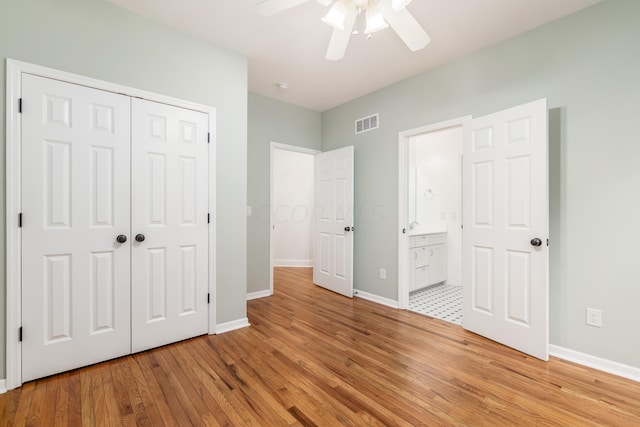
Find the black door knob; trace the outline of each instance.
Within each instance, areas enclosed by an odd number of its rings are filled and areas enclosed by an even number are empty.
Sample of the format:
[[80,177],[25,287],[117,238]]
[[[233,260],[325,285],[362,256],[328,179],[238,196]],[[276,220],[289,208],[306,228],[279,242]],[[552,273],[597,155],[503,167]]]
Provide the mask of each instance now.
[[351,231],[351,227],[348,226],[344,228],[344,231],[348,232]]
[[119,235],[116,237],[116,241],[121,244],[125,243],[127,240],[127,239],[126,235]]
[[135,236],[135,240],[138,242],[142,242],[146,239],[145,238],[144,234],[138,234]]
[[535,238],[531,240],[530,243],[532,246],[538,247],[542,245],[542,240],[538,238]]

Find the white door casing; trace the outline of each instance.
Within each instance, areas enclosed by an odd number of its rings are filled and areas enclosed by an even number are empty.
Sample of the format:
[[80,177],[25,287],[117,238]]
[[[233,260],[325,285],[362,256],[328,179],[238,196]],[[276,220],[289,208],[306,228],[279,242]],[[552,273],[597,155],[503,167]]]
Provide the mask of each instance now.
[[317,154],[315,162],[315,193],[314,264],[314,283],[320,286],[348,297],[353,297],[353,243],[354,229],[353,218],[354,152],[353,145],[339,149]]
[[23,186],[22,309],[23,341],[22,380],[26,381],[130,353],[130,241],[118,243],[115,237],[122,235],[129,237],[129,219],[130,97],[31,75],[22,74],[23,97],[27,104],[22,115],[23,154],[22,180]]
[[[464,328],[543,360],[548,360],[548,139],[546,98],[537,101],[475,119],[464,125],[463,190],[463,272],[464,294]],[[533,239],[540,239],[541,246],[533,246]]]
[[[207,144],[208,116],[204,113],[140,99],[132,99],[132,339],[132,347],[135,352],[207,333],[208,275],[207,269],[208,251],[208,149]],[[135,240],[138,235],[145,236],[143,241]]]

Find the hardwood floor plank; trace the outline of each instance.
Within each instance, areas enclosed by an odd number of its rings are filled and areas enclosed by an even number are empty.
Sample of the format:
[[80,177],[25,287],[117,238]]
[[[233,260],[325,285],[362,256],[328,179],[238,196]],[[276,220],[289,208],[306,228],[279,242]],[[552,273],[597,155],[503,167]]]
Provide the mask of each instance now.
[[[106,396],[106,386],[103,381],[102,371],[107,367],[106,363],[89,367],[91,376],[91,391],[93,404],[92,407],[95,419],[95,425],[99,427],[103,426],[106,424],[105,420],[109,420],[109,413],[107,409]],[[121,424],[119,419],[113,421],[116,423]]]
[[70,374],[68,373],[59,375],[58,380],[58,390],[54,404],[55,405],[54,420],[54,426],[65,426],[69,424],[69,396]]
[[43,409],[45,399],[46,395],[46,390],[47,382],[51,380],[51,378],[46,378],[39,381],[35,384],[27,415],[25,426],[35,426],[42,425],[43,421],[41,417]]
[[177,398],[171,386],[169,379],[166,375],[164,370],[157,359],[156,354],[159,350],[155,349],[145,352],[142,357],[138,358],[138,362],[142,365],[144,374],[148,381],[152,393],[153,399],[162,415],[163,423],[170,425],[181,426],[190,424],[189,419]]
[[[102,379],[105,401],[105,409],[107,413],[106,420],[110,420],[104,425],[115,426],[125,425],[123,424],[130,418],[128,413],[124,418],[121,414],[118,405],[118,398],[116,395],[114,387],[114,381],[111,368],[114,364],[120,363],[121,359],[116,359],[107,364],[101,364],[103,368],[100,372]],[[99,426],[102,420],[98,420],[98,424]]]
[[157,426],[172,425],[171,423],[165,422],[159,409],[159,405],[165,402],[157,402],[154,398],[150,390],[150,386],[145,375],[142,370],[139,362],[140,354],[136,354],[131,356],[127,359],[133,362],[127,364],[127,371],[130,375],[129,379],[128,392],[131,400],[135,402],[139,397],[142,408],[136,404],[132,406],[136,414],[136,419],[140,419],[138,425],[145,426],[147,416],[151,427]]
[[129,357],[124,357],[116,361],[111,367],[114,391],[120,414],[123,419],[123,425],[146,426],[154,426],[150,420],[145,407],[134,375],[131,370],[132,363]]
[[310,268],[279,268],[274,271],[275,295],[248,302],[248,317],[252,326],[220,335],[204,336],[24,384],[21,388],[0,395],[0,426],[261,426],[510,426],[531,425],[554,426],[640,426],[640,383],[553,358],[545,363],[466,331],[461,327],[414,313],[389,308],[359,298],[349,299],[312,285]]
[[0,395],[0,400],[3,400],[3,409],[0,420],[0,426],[5,427],[16,425],[25,425],[23,420],[26,413],[25,407],[29,407],[31,391],[33,387],[27,387],[26,386],[10,391],[4,394],[4,399]]
[[204,340],[196,343],[195,349],[199,356],[197,360],[199,368],[206,372],[206,376],[203,376],[203,385],[208,392],[208,397],[213,398],[234,425],[261,426],[260,420],[255,417],[254,413],[242,402],[243,398],[242,393],[236,392],[237,386],[232,378],[223,378],[227,372],[227,366],[223,361],[218,352],[218,346],[212,347],[208,340]]
[[[247,363],[244,358],[240,357],[236,351],[238,349],[234,340],[230,340],[222,337],[224,339],[218,341],[218,347],[228,355],[234,357],[234,362],[227,367],[232,373],[235,380],[235,394],[241,393],[245,397],[240,401],[249,409],[256,412],[256,418],[267,425],[288,425],[295,420],[289,412],[275,401],[270,390],[266,389],[260,381],[260,376],[250,363]],[[238,337],[242,338],[242,333],[240,333]],[[251,360],[250,356],[245,358]]]
[[204,384],[207,379],[208,373],[199,366],[192,353],[193,343],[189,341],[189,345],[177,346],[174,356],[179,364],[184,367],[184,372],[188,379],[196,388],[194,391],[199,395],[202,403],[207,413],[203,416],[206,420],[206,425],[223,426],[235,425],[227,415],[216,399],[211,393],[209,388]]
[[195,390],[194,385],[195,378],[188,375],[183,366],[174,355],[179,355],[179,348],[187,343],[182,342],[177,344],[171,348],[164,347],[155,353],[159,363],[163,366],[164,376],[168,378],[174,393],[180,405],[184,410],[192,425],[198,424],[203,417],[210,415],[208,408],[203,402],[199,393]]
[[[278,359],[279,352],[270,352],[261,354],[250,351],[255,347],[255,339],[249,340],[245,336],[232,340],[233,344],[241,346],[250,356],[246,362],[254,366],[254,376],[264,388],[280,390],[286,389],[292,393],[277,393],[279,404],[287,408],[289,413],[299,419],[312,420],[311,414],[315,414],[317,419],[314,423],[322,425],[337,421],[331,414],[338,414],[341,418],[340,422],[344,425],[349,424],[355,417],[348,408],[334,398],[330,393],[326,393],[326,389],[320,389],[314,385],[313,379],[306,376],[295,375],[290,379],[283,378],[279,373],[283,369],[291,369],[290,364],[285,365],[280,363]],[[287,395],[291,396],[292,395],[303,395],[307,396],[304,403],[298,400],[287,399]]]

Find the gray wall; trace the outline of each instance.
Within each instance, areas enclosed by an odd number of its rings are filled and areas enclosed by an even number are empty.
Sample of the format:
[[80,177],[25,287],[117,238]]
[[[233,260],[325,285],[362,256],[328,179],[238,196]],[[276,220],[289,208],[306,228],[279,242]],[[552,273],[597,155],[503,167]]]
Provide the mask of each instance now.
[[[217,324],[246,317],[246,229],[247,83],[247,64],[244,56],[203,42],[132,14],[100,0],[20,0],[2,2],[0,13],[0,58],[12,58],[204,104],[217,107],[217,216],[216,221],[218,245],[217,258]],[[0,379],[5,376],[5,201],[5,149],[0,152],[0,232]],[[5,133],[5,65],[3,61],[0,71],[0,133],[3,142]]]
[[[450,64],[399,83],[322,113],[323,151],[349,145],[355,145],[355,185],[356,219],[354,274],[356,288],[390,299],[397,299],[398,171],[398,132],[470,114],[475,117],[544,97],[548,98],[550,113],[550,239],[550,343],[640,368],[640,311],[638,307],[640,300],[640,229],[637,225],[640,214],[638,186],[640,182],[640,143],[635,125],[640,109],[640,3],[636,0],[606,0],[601,3]],[[353,130],[354,119],[380,112],[380,129],[355,136]],[[603,328],[585,326],[586,306],[603,309]],[[387,281],[377,278],[380,267],[387,268]]]
[[319,150],[321,146],[321,117],[320,113],[282,102],[257,94],[249,93],[248,164],[248,205],[252,207],[252,216],[247,217],[247,233],[248,237],[247,256],[248,263],[247,276],[247,293],[269,290],[269,252],[270,248],[269,231],[270,196],[270,143],[275,142]]

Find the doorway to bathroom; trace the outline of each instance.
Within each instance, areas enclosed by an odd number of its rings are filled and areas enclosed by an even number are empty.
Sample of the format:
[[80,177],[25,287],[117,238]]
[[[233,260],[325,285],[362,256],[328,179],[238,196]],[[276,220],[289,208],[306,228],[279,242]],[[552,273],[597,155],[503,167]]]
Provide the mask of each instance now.
[[[446,283],[447,278],[438,277],[442,270],[431,266],[442,266],[443,249],[437,250],[438,246],[446,243],[450,229],[421,230],[418,220],[410,221],[409,196],[410,173],[409,168],[410,141],[420,135],[462,126],[463,134],[461,222],[464,226],[462,248],[463,325],[465,329],[494,340],[543,360],[548,360],[548,234],[549,227],[548,168],[548,111],[546,99],[540,99],[472,119],[465,118],[399,133],[399,181],[398,296],[400,308],[409,309],[412,273],[416,279],[413,285],[416,289],[433,284],[432,274]],[[434,198],[437,194],[434,189],[426,188],[418,197]],[[423,252],[414,254],[415,261],[410,262],[409,249],[424,248]],[[427,266],[426,274],[418,269]]]
[[462,211],[461,198],[462,188],[461,167],[463,144],[463,133],[461,125],[414,136],[409,141],[409,273],[409,310],[424,314],[461,325],[463,313],[462,264],[461,252],[462,238],[461,221]]
[[456,324],[463,325],[462,254],[462,169],[463,137],[462,122],[454,125],[426,129],[408,137],[406,141],[405,169],[407,173],[406,187],[406,209],[405,214],[407,227],[404,231],[408,236],[408,243],[402,250],[409,254],[406,269],[406,309]]

